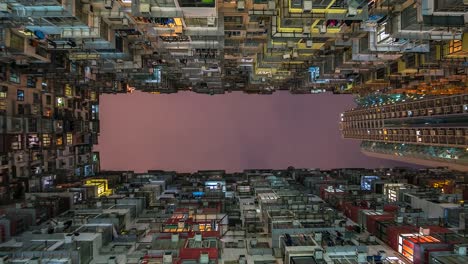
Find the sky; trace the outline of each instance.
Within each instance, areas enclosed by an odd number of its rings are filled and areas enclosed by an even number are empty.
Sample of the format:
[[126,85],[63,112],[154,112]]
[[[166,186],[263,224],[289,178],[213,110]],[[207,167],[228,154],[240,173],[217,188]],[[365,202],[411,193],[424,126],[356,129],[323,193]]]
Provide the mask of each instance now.
[[288,92],[277,92],[272,95],[259,95],[245,94],[240,92],[214,96],[185,92],[165,95],[135,92],[131,94],[104,95],[100,96],[100,122],[101,126],[99,144],[94,150],[100,151],[101,163],[101,170],[132,170],[139,172],[155,169],[183,172],[193,172],[198,170],[221,169],[232,172],[255,168],[276,169],[284,169],[290,166],[298,168],[320,168],[325,169],[345,167],[361,167],[372,168],[409,165],[380,159],[370,158],[360,152],[359,141],[342,139],[339,129],[339,114],[355,106],[352,95],[315,94],[311,95],[293,95]]

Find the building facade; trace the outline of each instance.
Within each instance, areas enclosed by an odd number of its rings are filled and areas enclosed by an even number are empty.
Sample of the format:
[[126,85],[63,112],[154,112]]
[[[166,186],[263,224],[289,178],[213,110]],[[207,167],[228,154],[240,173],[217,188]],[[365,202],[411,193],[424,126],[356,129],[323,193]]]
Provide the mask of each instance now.
[[362,99],[358,108],[343,113],[341,117],[341,130],[344,138],[363,140],[361,147],[364,153],[377,157],[387,158],[418,163],[422,165],[448,165],[458,169],[466,170],[468,165],[468,95],[441,96],[418,96],[397,95],[393,96],[378,96]]

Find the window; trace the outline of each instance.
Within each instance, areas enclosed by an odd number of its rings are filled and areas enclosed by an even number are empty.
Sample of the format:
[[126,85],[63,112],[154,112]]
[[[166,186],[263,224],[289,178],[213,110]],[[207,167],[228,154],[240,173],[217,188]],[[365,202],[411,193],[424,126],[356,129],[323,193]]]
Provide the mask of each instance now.
[[30,88],[35,88],[36,86],[36,78],[32,76],[28,76],[27,81],[27,87]]
[[10,47],[17,50],[23,51],[24,49],[24,38],[15,34],[11,34],[10,39]]
[[208,22],[208,18],[202,18],[192,17],[188,17],[184,19],[187,26],[188,27],[206,27],[206,26]]
[[28,119],[28,132],[37,132],[37,119],[33,118],[29,118],[31,119]]
[[45,113],[44,111],[44,116],[49,117],[53,116],[52,115],[52,110],[50,108],[46,108]]
[[13,150],[21,150],[22,148],[22,137],[21,135],[17,135],[15,136],[14,136],[11,147],[12,147]]
[[18,115],[24,115],[25,113],[25,108],[23,104],[19,104],[17,105],[18,107]]
[[52,99],[50,95],[47,95],[46,98],[46,104],[49,105],[50,105],[52,100],[50,99]]
[[390,35],[386,33],[386,22],[378,27],[377,34],[377,42],[381,42],[389,38],[390,36]]
[[99,113],[99,105],[92,105],[92,119],[94,120],[98,119]]
[[224,22],[227,23],[242,23],[243,19],[243,17],[241,16],[225,16],[224,18]]
[[56,140],[56,145],[58,146],[62,146],[63,144],[63,140],[62,136],[58,136]]
[[19,73],[14,70],[10,70],[10,74],[9,78],[10,82],[17,83],[19,84],[20,82],[20,77]]
[[57,97],[56,100],[56,106],[59,107],[63,107],[65,106],[65,102],[64,98],[60,97]]
[[49,147],[51,144],[51,139],[49,134],[43,134],[42,137],[43,146],[45,147]]
[[6,99],[7,97],[7,95],[8,87],[4,86],[1,86],[0,89],[0,99]]
[[72,145],[73,143],[73,134],[71,133],[67,133],[66,136],[66,141],[67,145]]
[[28,148],[38,148],[40,145],[39,138],[37,134],[29,134],[28,136],[28,140],[27,145],[28,143]]
[[37,93],[33,93],[33,103],[35,104],[39,104],[40,102],[39,94]]
[[65,95],[66,97],[70,97],[74,96],[72,94],[72,89],[71,85],[67,84],[65,86]]
[[462,41],[460,40],[452,40],[451,42],[450,40],[449,47],[449,54],[452,54],[458,52],[462,50]]
[[17,101],[24,101],[25,98],[23,97],[25,97],[24,90],[17,90]]

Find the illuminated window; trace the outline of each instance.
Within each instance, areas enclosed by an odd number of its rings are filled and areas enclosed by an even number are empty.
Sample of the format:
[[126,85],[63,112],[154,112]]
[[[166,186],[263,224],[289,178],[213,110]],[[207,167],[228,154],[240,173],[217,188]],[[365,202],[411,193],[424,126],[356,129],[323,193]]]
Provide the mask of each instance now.
[[38,138],[37,134],[29,134],[27,138],[28,138],[27,142],[28,148],[36,148],[40,146],[39,137]]
[[18,136],[15,136],[11,146],[13,150],[21,150],[22,148],[22,136],[20,135],[16,135]]
[[7,94],[8,88],[6,87],[0,87],[0,99],[4,99],[7,98]]
[[42,137],[43,146],[45,147],[49,147],[51,143],[51,139],[49,134],[43,134]]
[[452,40],[451,42],[450,40],[449,47],[449,54],[452,54],[458,52],[462,50],[462,41],[460,40]]
[[66,136],[66,141],[67,145],[72,145],[73,143],[73,134],[71,133],[67,133]]
[[74,96],[72,94],[72,87],[68,84],[66,84],[65,87],[65,95],[66,97],[70,97]]
[[45,113],[44,111],[44,116],[49,117],[53,116],[52,115],[52,110],[50,108],[46,108]]
[[25,97],[24,91],[25,90],[17,90],[17,101],[24,101],[24,95]]
[[62,136],[58,136],[60,137],[57,137],[56,141],[56,145],[58,146],[62,146],[63,144],[63,140]]
[[99,105],[92,105],[92,117],[91,115],[92,120],[94,120],[98,119],[99,115]]
[[65,106],[65,102],[64,98],[60,97],[59,97],[57,98],[56,99],[56,103],[57,107],[63,107]]

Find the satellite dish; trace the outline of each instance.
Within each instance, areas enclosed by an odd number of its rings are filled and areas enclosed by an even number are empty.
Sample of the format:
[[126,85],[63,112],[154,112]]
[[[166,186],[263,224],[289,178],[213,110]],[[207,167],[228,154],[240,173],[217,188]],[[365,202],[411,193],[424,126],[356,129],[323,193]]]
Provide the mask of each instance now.
[[45,39],[45,33],[39,30],[36,30],[33,32],[36,37],[41,40]]

